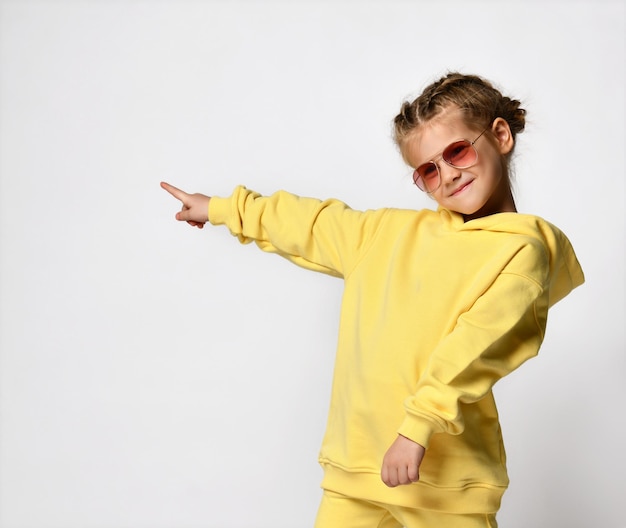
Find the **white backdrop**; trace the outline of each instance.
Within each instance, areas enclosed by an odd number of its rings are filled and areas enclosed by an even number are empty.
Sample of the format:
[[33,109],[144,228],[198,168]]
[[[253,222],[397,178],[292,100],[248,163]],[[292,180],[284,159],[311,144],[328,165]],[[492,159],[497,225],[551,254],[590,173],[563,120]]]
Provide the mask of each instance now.
[[320,496],[317,453],[325,424],[341,290],[340,280],[307,272],[249,246],[241,246],[222,228],[193,229],[172,219],[179,205],[157,185],[163,179],[190,191],[227,196],[239,182],[266,194],[282,188],[304,195],[341,198],[355,208],[434,206],[413,185],[390,138],[390,123],[403,101],[449,69],[481,74],[524,102],[530,120],[519,140],[516,170],[518,210],[541,215],[561,227],[573,241],[588,281],[553,310],[542,354],[497,386],[512,483],[498,520],[503,528],[623,528],[626,367],[625,363],[624,2],[272,1],[3,1],[0,11],[0,528],[177,527],[270,528],[311,526]]

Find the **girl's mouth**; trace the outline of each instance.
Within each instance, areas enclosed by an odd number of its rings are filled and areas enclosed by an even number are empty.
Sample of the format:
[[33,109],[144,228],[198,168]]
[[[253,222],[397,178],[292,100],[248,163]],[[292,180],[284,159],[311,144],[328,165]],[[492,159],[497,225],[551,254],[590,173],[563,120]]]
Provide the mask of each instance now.
[[471,180],[463,184],[452,193],[451,196],[455,196],[461,193],[469,187],[473,182],[473,180]]

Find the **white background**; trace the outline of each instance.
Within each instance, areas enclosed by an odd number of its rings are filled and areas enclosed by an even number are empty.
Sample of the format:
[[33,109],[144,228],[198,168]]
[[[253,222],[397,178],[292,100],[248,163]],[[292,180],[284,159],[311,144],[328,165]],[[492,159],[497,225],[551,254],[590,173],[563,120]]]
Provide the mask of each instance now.
[[624,528],[625,363],[624,2],[280,1],[1,1],[0,18],[0,528],[311,527],[320,495],[317,453],[325,425],[342,281],[302,270],[276,257],[237,243],[223,228],[192,229],[172,219],[179,204],[158,187],[162,179],[189,190],[227,196],[239,182],[266,194],[282,188],[303,195],[340,198],[355,208],[434,206],[413,185],[390,138],[390,123],[402,103],[449,69],[482,74],[528,108],[528,130],[519,137],[516,168],[518,210],[543,216],[563,229],[571,239],[586,273],[587,283],[553,309],[542,353],[497,386],[512,482],[498,519],[502,528]]

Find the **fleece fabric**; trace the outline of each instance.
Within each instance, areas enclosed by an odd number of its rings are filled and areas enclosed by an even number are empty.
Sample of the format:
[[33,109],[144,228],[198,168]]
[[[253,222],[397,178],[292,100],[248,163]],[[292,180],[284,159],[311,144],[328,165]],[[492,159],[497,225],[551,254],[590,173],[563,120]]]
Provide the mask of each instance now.
[[[539,217],[515,213],[501,213],[465,222],[460,214],[441,208],[437,211],[389,209],[355,211],[340,201],[304,198],[282,191],[266,197],[240,186],[227,198],[213,197],[209,204],[209,222],[224,225],[243,243],[254,242],[264,251],[276,253],[305,268],[343,278],[344,289],[329,415],[319,459],[324,471],[322,488],[348,496],[396,505],[456,513],[496,513],[508,482],[505,453],[492,387],[500,379],[537,354],[543,340],[549,308],[585,280],[570,242],[559,229]],[[417,483],[389,489],[380,479],[382,458],[399,433],[427,448]]]

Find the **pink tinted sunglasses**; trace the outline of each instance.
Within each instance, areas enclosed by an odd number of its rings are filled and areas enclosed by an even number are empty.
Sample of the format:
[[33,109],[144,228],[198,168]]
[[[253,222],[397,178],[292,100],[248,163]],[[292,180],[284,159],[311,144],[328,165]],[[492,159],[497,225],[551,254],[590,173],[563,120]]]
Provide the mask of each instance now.
[[478,153],[474,145],[479,138],[485,133],[489,127],[484,130],[472,141],[465,139],[460,139],[450,144],[443,150],[442,154],[439,158],[423,163],[416,168],[413,173],[413,178],[414,182],[420,190],[431,194],[441,186],[441,176],[437,162],[442,160],[451,167],[459,169],[465,169],[470,167],[477,163],[478,159]]

